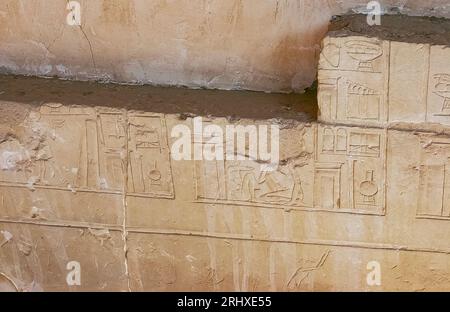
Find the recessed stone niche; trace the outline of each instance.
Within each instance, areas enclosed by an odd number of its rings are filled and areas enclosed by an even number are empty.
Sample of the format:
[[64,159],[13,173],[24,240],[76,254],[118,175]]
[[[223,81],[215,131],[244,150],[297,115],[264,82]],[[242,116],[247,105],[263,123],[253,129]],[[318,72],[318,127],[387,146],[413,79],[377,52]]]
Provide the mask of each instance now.
[[[362,16],[345,16],[334,21],[323,43],[319,67],[318,104],[314,94],[290,95],[127,86],[7,76],[0,77],[0,286],[11,290],[180,291],[371,291],[388,290],[425,291],[450,289],[450,248],[446,238],[450,235],[450,57],[449,21],[398,16],[383,17],[381,26],[368,28]],[[274,171],[260,172],[260,162],[253,160],[173,160],[171,147],[178,138],[172,136],[174,128],[181,125],[191,130],[193,143],[205,134],[194,129],[194,117],[202,117],[203,125],[230,126],[279,126],[280,162]],[[68,276],[73,261],[80,263],[80,285],[69,285]]]

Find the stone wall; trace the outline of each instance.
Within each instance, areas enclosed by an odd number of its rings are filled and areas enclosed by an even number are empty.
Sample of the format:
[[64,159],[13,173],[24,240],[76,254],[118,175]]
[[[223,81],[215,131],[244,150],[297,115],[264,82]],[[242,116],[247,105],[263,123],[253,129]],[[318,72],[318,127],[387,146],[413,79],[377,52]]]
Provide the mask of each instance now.
[[[351,9],[362,10],[368,1],[356,0],[346,1],[330,0],[234,0],[230,1],[214,0],[81,0],[82,25],[73,27],[66,24],[67,0],[5,0],[0,3],[0,69],[4,72],[83,79],[103,79],[115,81],[227,89],[245,89],[277,92],[302,91],[315,80],[321,40],[327,32],[328,23],[333,15],[345,13]],[[389,12],[389,7],[400,7],[398,11],[409,14],[430,15],[450,17],[450,7],[447,0],[380,0]]]
[[[5,238],[0,249],[0,272],[9,277],[22,290],[203,290],[251,291],[262,290],[328,291],[355,290],[441,290],[450,289],[447,233],[450,214],[447,182],[450,137],[426,129],[410,131],[406,129],[393,130],[330,125],[298,121],[281,121],[281,165],[276,171],[263,175],[259,172],[260,164],[252,161],[175,161],[169,157],[170,146],[176,141],[169,135],[174,126],[183,124],[193,129],[191,117],[180,121],[180,115],[121,110],[105,107],[73,107],[48,103],[29,112],[23,122],[10,128],[0,146],[0,191],[1,197],[0,228]],[[381,263],[382,281],[381,286],[369,286],[366,281],[368,264],[373,261]],[[68,265],[72,260],[81,264],[81,286],[67,286]],[[227,119],[209,117],[205,122],[223,126],[231,123]],[[255,124],[253,120],[243,119],[232,124]],[[274,121],[257,121],[256,124],[272,125]]]
[[[417,29],[407,27],[408,36],[402,37],[402,29],[378,32],[359,28],[361,16],[338,19],[323,42],[319,65],[318,119],[315,115],[315,100],[309,95],[282,95],[241,92],[153,88],[1,76],[0,104],[0,286],[28,290],[101,290],[294,291],[426,291],[450,289],[450,248],[447,237],[450,232],[450,110],[449,99],[450,51],[447,33],[430,35],[426,29],[449,28],[449,22],[407,17]],[[215,136],[194,126],[195,117],[202,117],[203,123],[223,130],[227,126],[279,126],[280,159],[276,170],[263,172],[261,159],[231,160],[177,160],[172,149],[178,138],[171,135],[177,126],[185,126],[190,130],[189,143],[205,148],[216,147]],[[73,287],[66,283],[73,260],[81,265],[81,284]],[[242,152],[231,149],[233,156],[246,156],[251,152],[250,142]],[[374,268],[379,268],[380,278],[371,281],[370,274]],[[393,17],[388,23],[398,23],[406,17]]]

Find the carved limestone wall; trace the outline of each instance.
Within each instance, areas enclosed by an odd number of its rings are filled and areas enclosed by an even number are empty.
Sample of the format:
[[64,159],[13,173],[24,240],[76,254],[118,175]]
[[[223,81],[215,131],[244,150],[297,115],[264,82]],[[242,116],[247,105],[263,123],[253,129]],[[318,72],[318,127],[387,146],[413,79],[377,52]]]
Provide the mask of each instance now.
[[[308,108],[308,96],[213,93],[209,91],[104,85],[1,76],[0,181],[0,287],[15,290],[116,290],[291,291],[392,290],[425,291],[450,289],[450,143],[448,102],[449,48],[439,44],[402,42],[379,37],[350,34],[345,29],[333,32],[324,40],[319,73],[319,122]],[[209,137],[194,127],[194,116],[202,116],[205,125],[279,126],[280,161],[276,170],[263,172],[259,160],[175,160],[171,150],[177,139],[171,131],[180,124],[190,129],[192,144]],[[68,264],[74,261],[81,265],[81,283],[77,286],[67,284]],[[379,283],[368,283],[371,264],[378,263],[381,274]]]
[[[0,248],[0,271],[14,280],[18,287],[48,290],[186,290],[441,290],[450,288],[448,254],[450,250],[446,237],[450,234],[450,178],[450,137],[429,132],[338,126],[299,121],[285,124],[280,133],[281,165],[276,171],[262,174],[257,163],[250,161],[174,161],[170,156],[170,147],[175,139],[170,137],[170,129],[181,123],[192,128],[192,117],[181,121],[178,115],[119,110],[105,107],[79,107],[48,103],[30,112],[25,120],[10,131],[8,138],[0,144],[0,229],[11,237]],[[66,285],[66,263],[79,260],[82,270],[82,285],[72,288]],[[371,287],[366,284],[367,264],[377,260],[382,266],[382,286]],[[230,124],[226,118],[211,118],[204,121],[218,125]],[[243,119],[238,124],[254,124],[254,121]],[[259,121],[258,124],[272,124],[272,121]]]

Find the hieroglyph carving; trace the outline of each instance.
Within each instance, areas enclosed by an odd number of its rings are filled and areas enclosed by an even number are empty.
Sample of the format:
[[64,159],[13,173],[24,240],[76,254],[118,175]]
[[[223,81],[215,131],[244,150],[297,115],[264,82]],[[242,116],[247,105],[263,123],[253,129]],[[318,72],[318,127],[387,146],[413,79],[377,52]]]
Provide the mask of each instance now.
[[387,89],[389,70],[389,43],[373,39],[354,37],[342,39],[329,37],[325,39],[319,67],[319,103],[321,119],[325,121],[340,122],[345,122],[357,125],[364,124],[379,125],[387,121]]
[[[275,172],[264,172],[259,170],[260,164],[250,161],[205,161],[196,163],[195,177],[196,201],[234,205],[257,206],[290,210],[321,210],[337,212],[383,215],[385,211],[386,144],[386,130],[328,126],[318,125],[303,134],[303,139],[298,140],[307,144],[305,150],[313,149],[313,153],[303,155],[282,165]],[[307,139],[314,135],[314,140]]]
[[450,138],[429,137],[424,134],[421,139],[421,143],[423,147],[420,157],[419,177],[418,216],[423,218],[442,219],[450,219]]
[[[3,169],[0,173],[0,183],[32,188],[37,187],[66,190],[111,193],[125,192],[125,180],[128,180],[128,193],[141,196],[172,198],[174,194],[167,137],[164,116],[145,114],[128,114],[119,110],[64,106],[56,103],[50,103],[42,106],[39,112],[32,112],[25,123],[31,132],[23,142],[19,140],[9,140],[0,145],[0,164]],[[127,170],[130,176],[126,179]]]

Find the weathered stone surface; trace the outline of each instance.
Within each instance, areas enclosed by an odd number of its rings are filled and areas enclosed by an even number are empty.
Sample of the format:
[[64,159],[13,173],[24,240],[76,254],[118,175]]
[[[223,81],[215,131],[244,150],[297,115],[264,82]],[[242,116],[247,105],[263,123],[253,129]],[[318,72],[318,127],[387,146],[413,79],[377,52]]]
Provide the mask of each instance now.
[[[450,289],[449,249],[447,238],[450,234],[450,134],[446,126],[418,124],[411,129],[403,122],[385,128],[315,122],[311,110],[301,111],[302,103],[309,103],[309,96],[267,95],[250,102],[245,94],[230,97],[222,92],[175,90],[65,82],[24,78],[1,77],[5,93],[0,95],[1,107],[9,112],[2,122],[0,149],[0,287],[11,288],[11,282],[20,290],[206,290],[306,290],[394,290],[425,291]],[[174,160],[170,150],[176,140],[171,134],[176,125],[186,125],[192,130],[192,142],[199,139],[193,125],[195,115],[201,115],[205,124],[223,127],[230,125],[280,125],[280,166],[273,172],[260,173],[260,163],[250,160]],[[77,260],[81,266],[81,286],[68,286],[66,264]],[[375,261],[381,265],[381,285],[367,284],[368,264]],[[383,86],[384,73],[368,73],[373,79],[363,78],[372,87]],[[241,106],[245,116],[227,114],[227,104]],[[349,80],[366,74],[348,70],[344,73]],[[373,68],[386,68],[382,59],[372,64]],[[184,107],[183,114],[176,113],[177,107]],[[167,100],[171,91],[176,99]],[[252,110],[257,118],[251,119]]]
[[[0,4],[0,71],[13,73],[52,76],[77,79],[93,79],[197,87],[231,89],[246,89],[279,92],[301,91],[312,84],[317,74],[316,64],[320,48],[320,42],[327,31],[327,25],[332,16],[346,13],[350,10],[361,12],[367,11],[368,0],[244,0],[172,0],[78,0],[81,7],[81,26],[69,26],[66,22],[68,13],[66,0],[3,0]],[[450,6],[448,0],[379,0],[385,11],[417,15],[430,15],[450,17]]]
[[[450,20],[435,20],[397,16],[384,17],[382,26],[372,28],[366,25],[364,16],[348,16],[337,21],[331,26],[332,32],[324,39],[319,68],[319,120],[323,122],[341,123],[364,126],[385,127],[396,122],[419,123],[433,123],[450,126],[450,38],[449,34]],[[389,27],[396,25],[400,27]]]
[[[6,231],[12,235],[12,239],[1,247],[0,258],[0,271],[11,279],[19,291],[122,291],[127,290],[127,277],[125,273],[125,260],[122,235],[120,231],[108,230],[101,231],[78,225],[75,221],[70,224],[58,225],[42,221],[33,223],[24,221],[14,222],[1,220],[0,225],[1,231]],[[66,281],[69,271],[67,265],[72,261],[80,262],[81,269],[81,286],[69,286]]]

